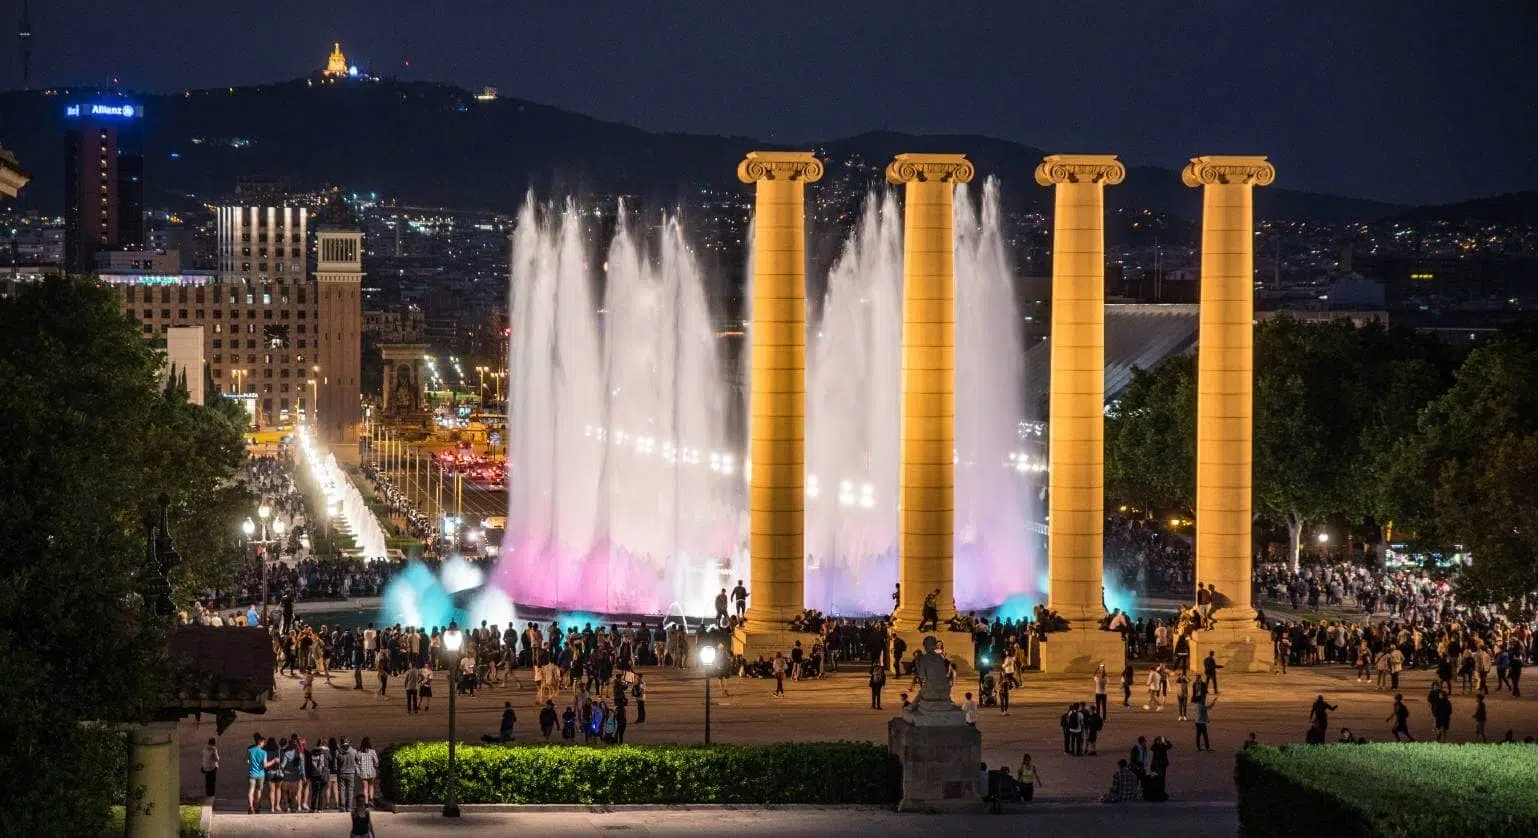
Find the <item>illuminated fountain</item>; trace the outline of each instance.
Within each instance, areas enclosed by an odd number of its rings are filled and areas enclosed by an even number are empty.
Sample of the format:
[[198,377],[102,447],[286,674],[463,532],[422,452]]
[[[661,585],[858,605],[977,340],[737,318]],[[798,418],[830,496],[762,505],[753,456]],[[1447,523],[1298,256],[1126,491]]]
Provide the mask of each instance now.
[[[607,248],[597,238],[598,219],[570,204],[547,206],[527,201],[513,239],[507,539],[492,581],[521,605],[612,613],[660,614],[676,604],[689,614],[709,613],[716,591],[746,577],[744,458],[737,446],[747,434],[728,426],[730,388],[721,369],[703,275],[675,219],[642,228],[622,214]],[[903,223],[894,192],[875,191],[830,274],[808,330],[805,604],[834,614],[886,613],[897,574],[898,415]],[[1001,236],[998,187],[991,181],[979,193],[961,188],[956,197],[957,345],[956,596],[961,608],[985,608],[1012,596],[1038,597],[1039,548],[1031,530],[1038,467],[1019,452],[1018,428],[1024,411],[1023,351],[1009,263]]]

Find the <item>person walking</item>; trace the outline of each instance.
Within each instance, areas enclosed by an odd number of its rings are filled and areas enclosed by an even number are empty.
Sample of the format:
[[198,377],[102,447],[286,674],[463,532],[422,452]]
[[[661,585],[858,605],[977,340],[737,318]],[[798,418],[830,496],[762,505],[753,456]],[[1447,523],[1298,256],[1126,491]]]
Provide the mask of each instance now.
[[1224,667],[1215,660],[1215,651],[1209,651],[1206,657],[1203,661],[1203,673],[1209,685],[1210,691],[1214,694],[1219,693],[1217,677],[1217,670]]
[[1474,736],[1476,740],[1483,743],[1488,741],[1486,737],[1486,725],[1488,717],[1488,712],[1483,694],[1476,697],[1476,707],[1472,717],[1475,722],[1475,731]]
[[743,621],[745,616],[746,601],[748,597],[748,592],[744,586],[743,580],[739,579],[736,584],[731,593],[731,597],[735,605],[736,616],[739,623]]
[[1093,676],[1094,688],[1094,698],[1095,710],[1103,719],[1107,717],[1108,703],[1107,695],[1108,691],[1108,676],[1105,663],[1100,663]]
[[313,709],[318,709],[318,702],[315,701],[313,694],[314,680],[315,676],[312,671],[305,674],[302,678],[301,683],[303,690],[303,700],[299,709],[304,710],[307,706]]
[[543,736],[546,741],[550,741],[554,729],[558,722],[558,719],[553,700],[547,700],[540,711],[539,718],[539,725]]
[[201,770],[204,777],[205,798],[212,799],[215,795],[218,770],[220,766],[220,756],[217,746],[216,738],[210,737],[203,748]]
[[389,659],[388,655],[382,652],[377,655],[376,675],[379,684],[378,695],[382,697],[386,696],[386,691],[390,673],[389,668]]
[[1319,730],[1319,740],[1322,741],[1326,738],[1328,729],[1328,713],[1339,708],[1335,705],[1328,704],[1322,695],[1318,695],[1310,710],[1310,726]]
[[1150,668],[1147,679],[1148,701],[1142,708],[1146,711],[1152,709],[1156,711],[1162,710],[1162,701],[1161,697],[1163,680],[1158,668]]
[[774,694],[775,698],[783,698],[785,693],[784,686],[787,666],[787,662],[782,651],[777,651],[772,662],[772,671],[776,682]]
[[247,749],[248,761],[248,814],[257,814],[262,799],[269,763],[275,765],[275,761],[270,758],[264,746],[263,738],[260,733],[253,733],[253,744]]
[[1007,675],[1000,680],[998,688],[998,703],[1002,716],[1009,716],[1010,695],[1012,688],[1013,677]]
[[878,661],[872,663],[869,673],[869,686],[871,697],[871,709],[882,710],[882,692],[886,683],[886,668]]
[[1132,691],[1132,686],[1135,673],[1132,665],[1129,662],[1124,668],[1122,672],[1121,683],[1123,695],[1123,707],[1130,707],[1130,698]]
[[1402,741],[1402,738],[1411,742],[1415,741],[1408,728],[1407,724],[1409,712],[1403,701],[1403,694],[1395,694],[1393,706],[1389,715],[1386,720],[1393,722],[1392,732],[1396,742]]

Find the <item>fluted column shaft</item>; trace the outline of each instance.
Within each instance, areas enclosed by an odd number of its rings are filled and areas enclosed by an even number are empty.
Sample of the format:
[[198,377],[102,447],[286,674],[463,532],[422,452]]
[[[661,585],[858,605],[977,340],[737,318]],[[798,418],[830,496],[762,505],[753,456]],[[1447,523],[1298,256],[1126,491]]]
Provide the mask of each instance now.
[[900,599],[894,622],[902,629],[914,628],[920,621],[925,597],[938,589],[936,600],[941,621],[954,614],[955,326],[955,278],[953,202],[954,185],[970,181],[974,170],[962,155],[900,154],[886,170],[889,182],[905,184],[899,490],[899,569]]
[[1037,183],[1055,188],[1052,283],[1049,433],[1049,555],[1050,607],[1076,627],[1091,628],[1104,614],[1102,591],[1103,579],[1105,298],[1104,185],[1121,183],[1126,171],[1113,155],[1051,155],[1036,170]]
[[821,178],[822,166],[810,153],[752,152],[739,167],[740,180],[756,184],[752,291],[749,478],[750,486],[750,593],[747,617],[750,628],[782,628],[804,608],[805,390],[806,322],[804,184]]
[[1196,530],[1196,574],[1198,584],[1213,584],[1219,596],[1216,616],[1223,623],[1252,622],[1252,471],[1254,351],[1253,186],[1272,183],[1276,171],[1263,157],[1206,156],[1194,158],[1182,173],[1185,184],[1203,189],[1200,310],[1198,350]]

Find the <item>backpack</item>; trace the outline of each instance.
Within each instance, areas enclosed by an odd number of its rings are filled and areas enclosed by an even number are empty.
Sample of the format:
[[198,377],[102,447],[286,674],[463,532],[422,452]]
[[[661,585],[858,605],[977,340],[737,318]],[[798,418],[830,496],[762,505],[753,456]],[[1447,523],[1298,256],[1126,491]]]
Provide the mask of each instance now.
[[640,685],[638,683],[631,686],[631,694],[633,697],[640,698],[642,694]]

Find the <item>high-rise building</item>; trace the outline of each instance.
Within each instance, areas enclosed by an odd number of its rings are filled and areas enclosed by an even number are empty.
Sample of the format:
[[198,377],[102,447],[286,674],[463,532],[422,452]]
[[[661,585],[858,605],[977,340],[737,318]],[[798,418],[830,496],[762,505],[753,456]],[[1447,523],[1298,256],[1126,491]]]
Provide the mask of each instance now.
[[68,127],[65,133],[65,271],[72,273],[89,273],[95,268],[95,254],[101,251],[142,249],[145,245],[144,204],[144,162],[142,144],[142,107],[119,98],[102,101],[66,105],[64,114]]

